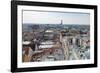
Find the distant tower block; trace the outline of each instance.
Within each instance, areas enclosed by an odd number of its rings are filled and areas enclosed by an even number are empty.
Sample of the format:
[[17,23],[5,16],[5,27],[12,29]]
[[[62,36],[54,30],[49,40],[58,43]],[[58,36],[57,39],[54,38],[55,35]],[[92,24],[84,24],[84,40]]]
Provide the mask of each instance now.
[[63,20],[61,20],[61,26],[63,24]]

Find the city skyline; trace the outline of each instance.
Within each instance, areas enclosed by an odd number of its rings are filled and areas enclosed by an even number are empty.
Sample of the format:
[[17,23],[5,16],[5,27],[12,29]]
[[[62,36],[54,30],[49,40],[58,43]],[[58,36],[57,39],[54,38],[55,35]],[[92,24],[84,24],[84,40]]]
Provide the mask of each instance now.
[[67,12],[54,12],[40,11],[23,11],[23,24],[28,24],[26,23],[32,24],[36,23],[37,24],[60,24],[62,19],[63,23],[64,24],[80,24],[89,25],[90,23],[90,14],[88,13],[81,13]]

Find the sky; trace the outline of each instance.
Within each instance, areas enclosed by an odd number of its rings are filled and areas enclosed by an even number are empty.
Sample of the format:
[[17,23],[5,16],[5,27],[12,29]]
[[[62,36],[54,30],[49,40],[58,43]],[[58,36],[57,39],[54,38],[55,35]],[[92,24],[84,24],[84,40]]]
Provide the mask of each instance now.
[[65,24],[80,24],[89,25],[90,23],[90,14],[88,13],[83,13],[69,12],[51,12],[47,11],[49,12],[43,11],[23,11],[23,24],[29,23],[32,24],[36,23],[39,24],[60,24],[62,19],[64,25]]

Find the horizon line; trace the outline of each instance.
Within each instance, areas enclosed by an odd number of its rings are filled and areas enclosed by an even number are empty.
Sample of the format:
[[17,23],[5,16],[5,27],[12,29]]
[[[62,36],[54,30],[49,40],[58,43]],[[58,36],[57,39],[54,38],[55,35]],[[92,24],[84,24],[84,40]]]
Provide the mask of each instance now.
[[[50,24],[48,23],[21,23],[24,24],[34,24],[32,25],[36,24],[38,25],[41,24]],[[65,24],[55,23],[50,23],[51,25],[55,24],[59,25],[63,25]],[[73,25],[91,25],[89,24],[70,24]],[[66,23],[65,25],[67,25]],[[69,23],[68,25],[70,25]]]

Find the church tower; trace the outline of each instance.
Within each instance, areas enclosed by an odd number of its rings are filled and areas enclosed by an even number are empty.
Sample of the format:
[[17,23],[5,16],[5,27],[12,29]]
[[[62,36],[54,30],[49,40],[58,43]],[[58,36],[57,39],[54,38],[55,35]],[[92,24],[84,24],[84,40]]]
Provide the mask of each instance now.
[[63,24],[63,20],[61,20],[61,26]]

